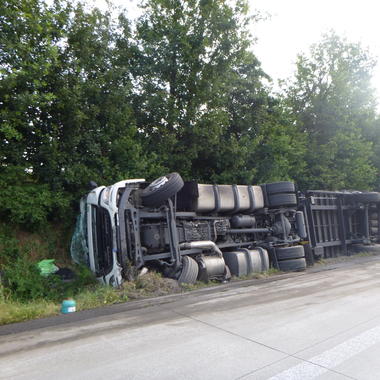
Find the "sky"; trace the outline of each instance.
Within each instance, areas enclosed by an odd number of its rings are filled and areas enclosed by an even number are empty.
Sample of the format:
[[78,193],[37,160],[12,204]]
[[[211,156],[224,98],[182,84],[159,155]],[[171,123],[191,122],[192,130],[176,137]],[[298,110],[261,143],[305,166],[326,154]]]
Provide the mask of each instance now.
[[[257,10],[264,14],[271,15],[266,20],[253,24],[251,28],[252,35],[258,40],[253,47],[253,51],[260,61],[265,72],[271,76],[276,84],[278,79],[287,79],[294,71],[297,54],[308,51],[311,44],[319,42],[323,33],[333,29],[341,36],[345,37],[351,42],[361,42],[362,46],[369,49],[372,55],[379,60],[374,72],[373,84],[377,92],[378,102],[380,107],[380,1],[373,0],[248,0],[253,13]],[[131,16],[139,15],[138,0],[110,0],[115,4],[126,8]],[[105,7],[105,0],[92,0],[101,8]]]
[[[322,34],[334,29],[338,35],[346,37],[350,42],[359,42],[371,52],[372,56],[380,60],[380,2],[376,0],[289,0],[285,1],[277,0],[250,0],[251,8],[270,13],[271,18],[252,26],[252,33],[258,40],[253,50],[261,61],[264,70],[274,79],[284,79],[294,73],[297,54],[308,51],[310,45],[321,40]],[[380,61],[374,70],[373,85],[377,90],[378,99],[380,104]]]

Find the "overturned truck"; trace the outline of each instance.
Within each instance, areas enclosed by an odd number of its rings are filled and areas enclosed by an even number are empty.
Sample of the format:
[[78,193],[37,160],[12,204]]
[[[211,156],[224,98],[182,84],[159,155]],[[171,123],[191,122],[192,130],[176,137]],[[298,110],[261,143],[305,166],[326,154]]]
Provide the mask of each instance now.
[[107,187],[94,185],[92,190],[80,201],[80,213],[71,246],[71,253],[74,261],[88,265],[98,279],[107,284],[118,286],[127,278],[147,267],[160,271],[164,276],[176,279],[183,283],[193,283],[198,280],[207,281],[214,279],[225,281],[232,276],[242,276],[268,270],[270,265],[283,271],[300,271],[313,264],[314,259],[323,257],[324,250],[333,247],[347,254],[346,245],[375,242],[378,238],[378,207],[380,200],[380,193],[340,192],[308,192],[300,195],[293,182],[281,182],[259,185],[215,185],[184,182],[178,173],[172,173],[148,183],[143,179],[126,180]]

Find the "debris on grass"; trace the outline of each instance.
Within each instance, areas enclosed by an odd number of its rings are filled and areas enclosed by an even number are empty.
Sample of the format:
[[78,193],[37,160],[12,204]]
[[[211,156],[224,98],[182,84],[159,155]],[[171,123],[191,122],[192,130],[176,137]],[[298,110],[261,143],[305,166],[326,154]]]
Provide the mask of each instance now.
[[161,274],[153,271],[151,271],[141,276],[140,276],[134,281],[127,281],[122,284],[121,290],[127,294],[130,299],[140,299],[142,298],[160,296],[170,294],[179,293],[181,292],[181,288],[177,281],[173,279],[163,277]]

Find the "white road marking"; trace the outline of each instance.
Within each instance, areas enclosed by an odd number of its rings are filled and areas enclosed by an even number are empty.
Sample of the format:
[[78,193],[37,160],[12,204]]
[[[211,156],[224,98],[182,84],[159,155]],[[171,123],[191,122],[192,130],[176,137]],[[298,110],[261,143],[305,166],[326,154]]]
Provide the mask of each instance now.
[[272,377],[267,380],[308,380],[313,379],[327,372],[347,360],[364,351],[370,347],[380,342],[380,326],[371,329],[353,338],[347,340],[331,349],[311,358],[306,362],[301,363],[290,368]]

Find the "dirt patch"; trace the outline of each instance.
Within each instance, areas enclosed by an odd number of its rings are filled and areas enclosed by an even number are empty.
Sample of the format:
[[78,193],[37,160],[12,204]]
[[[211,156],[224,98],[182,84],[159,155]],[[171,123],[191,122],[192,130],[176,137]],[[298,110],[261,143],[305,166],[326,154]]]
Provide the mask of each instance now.
[[176,280],[163,277],[158,273],[152,271],[147,273],[142,276],[138,277],[135,281],[128,281],[124,282],[120,290],[121,292],[125,292],[128,296],[129,299],[138,299],[148,297],[154,297],[171,294],[179,293],[183,290]]

